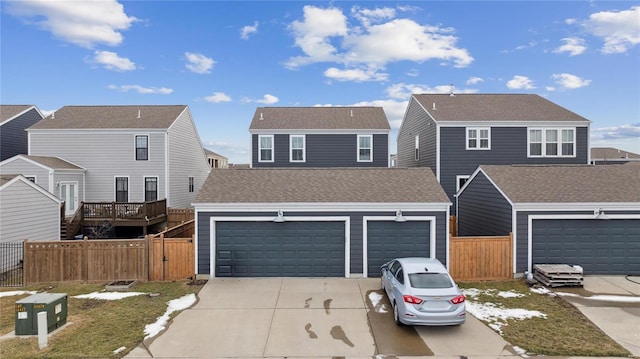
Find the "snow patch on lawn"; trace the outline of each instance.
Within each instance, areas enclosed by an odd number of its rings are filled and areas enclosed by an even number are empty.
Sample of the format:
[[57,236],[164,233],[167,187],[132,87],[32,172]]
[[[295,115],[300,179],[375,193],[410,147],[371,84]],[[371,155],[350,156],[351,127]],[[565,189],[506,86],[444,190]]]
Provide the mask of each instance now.
[[532,287],[530,289],[531,292],[542,295],[556,296],[556,294],[547,288],[545,287],[540,287],[536,288]]
[[519,293],[512,291],[501,291],[497,293],[497,297],[498,296],[505,298],[513,298],[524,297],[525,295],[521,293]]
[[5,292],[0,292],[0,297],[14,296],[18,295],[29,294],[35,294],[38,292],[32,291],[7,291]]
[[588,300],[593,300],[614,302],[629,303],[640,303],[640,297],[634,296],[626,296],[608,295],[604,295],[582,296],[577,294],[571,293],[561,292],[557,292],[554,294],[561,296],[573,297],[577,297],[582,298]]
[[165,313],[160,317],[158,317],[155,323],[145,325],[145,331],[144,329],[145,336],[144,340],[151,338],[155,336],[165,329],[165,327],[170,317],[173,312],[183,310],[188,308],[193,305],[196,301],[196,295],[192,293],[176,299],[167,301],[168,307]]
[[149,294],[142,292],[92,292],[92,293],[74,296],[73,298],[84,299],[89,299],[110,300],[118,300],[134,296]]
[[381,303],[383,296],[382,294],[375,292],[371,292],[369,295],[369,299],[371,302],[374,309],[377,313],[387,313],[388,311],[386,307],[385,303]]

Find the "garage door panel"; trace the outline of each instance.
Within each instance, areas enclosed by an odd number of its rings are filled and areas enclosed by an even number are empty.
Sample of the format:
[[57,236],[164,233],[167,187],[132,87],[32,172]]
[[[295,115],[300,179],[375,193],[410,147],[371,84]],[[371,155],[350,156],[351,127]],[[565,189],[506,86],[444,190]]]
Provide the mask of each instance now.
[[370,277],[378,277],[381,275],[380,268],[381,265],[392,259],[402,257],[430,257],[430,222],[426,221],[410,221],[406,222],[382,221],[368,221],[367,226],[367,275]]
[[345,241],[344,222],[291,222],[284,223],[264,222],[216,222],[216,276],[241,276],[245,277],[286,276],[345,276]]
[[532,252],[533,264],[542,263],[550,263],[576,264],[582,266],[587,274],[640,274],[640,263],[638,259],[640,255],[640,220],[632,219],[618,219],[604,220],[582,219],[533,220],[532,239]]

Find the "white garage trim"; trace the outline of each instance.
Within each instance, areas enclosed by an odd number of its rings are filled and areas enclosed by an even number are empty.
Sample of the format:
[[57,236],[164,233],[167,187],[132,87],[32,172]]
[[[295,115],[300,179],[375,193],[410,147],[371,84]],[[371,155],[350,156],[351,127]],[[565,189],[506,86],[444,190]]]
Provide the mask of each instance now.
[[[553,215],[528,215],[528,220],[527,229],[528,237],[527,250],[528,272],[532,274],[532,249],[533,245],[532,241],[533,223],[534,220],[570,219],[600,220],[605,221],[608,219],[597,219],[595,214],[569,214],[565,215],[555,214]],[[610,219],[640,219],[640,214],[608,214],[607,212],[606,216]],[[605,209],[606,214],[606,208]]]
[[[368,278],[368,223],[370,221],[394,221],[397,216],[363,216],[363,277]],[[429,239],[430,257],[435,259],[436,243],[436,216],[404,216],[409,221],[423,221],[430,222],[430,237]]]
[[[350,278],[350,216],[329,216],[325,217],[311,216],[292,216],[290,217],[284,216],[284,220],[290,222],[296,221],[303,222],[344,222],[345,250],[345,277]],[[240,217],[236,216],[232,217],[215,217],[211,216],[210,221],[210,278],[215,278],[215,259],[216,237],[216,222],[273,222],[275,216],[261,217]]]

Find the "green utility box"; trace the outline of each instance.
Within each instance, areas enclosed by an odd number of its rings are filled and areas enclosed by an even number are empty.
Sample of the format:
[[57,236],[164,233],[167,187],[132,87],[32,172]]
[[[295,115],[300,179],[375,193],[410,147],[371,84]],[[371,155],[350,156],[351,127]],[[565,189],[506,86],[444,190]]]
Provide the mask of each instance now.
[[65,324],[67,320],[67,293],[38,293],[17,301],[15,305],[15,335],[38,335],[37,313],[46,311],[47,315],[47,333],[48,333]]

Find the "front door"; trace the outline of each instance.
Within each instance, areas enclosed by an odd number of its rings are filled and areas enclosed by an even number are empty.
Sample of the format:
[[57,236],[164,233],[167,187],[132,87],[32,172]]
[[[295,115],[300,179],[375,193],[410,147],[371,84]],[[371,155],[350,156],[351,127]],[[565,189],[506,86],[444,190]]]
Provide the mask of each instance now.
[[65,202],[65,216],[70,216],[74,214],[78,206],[77,182],[60,182],[60,199]]

